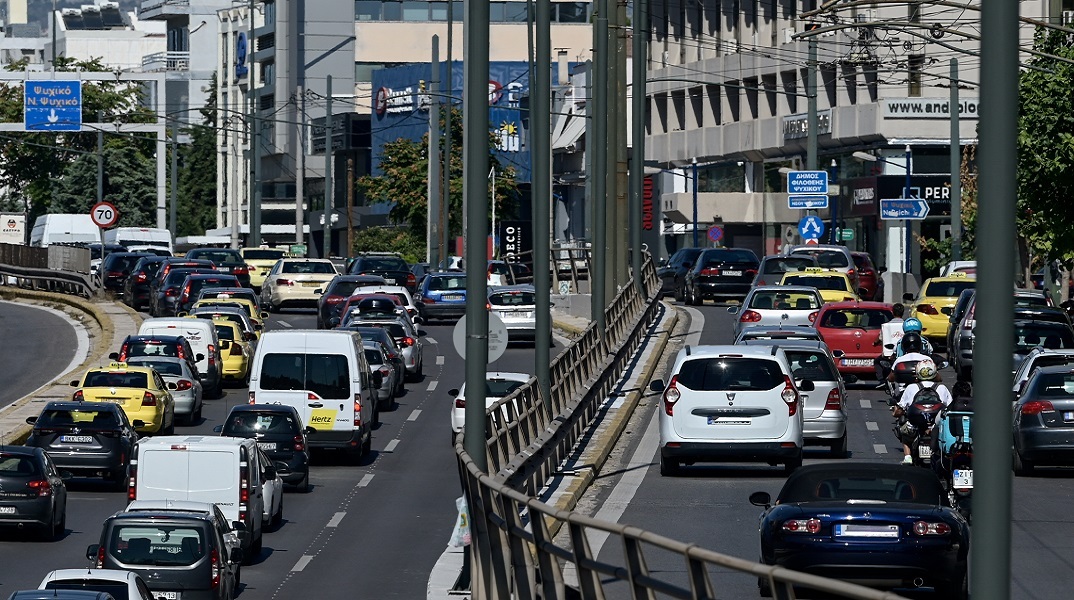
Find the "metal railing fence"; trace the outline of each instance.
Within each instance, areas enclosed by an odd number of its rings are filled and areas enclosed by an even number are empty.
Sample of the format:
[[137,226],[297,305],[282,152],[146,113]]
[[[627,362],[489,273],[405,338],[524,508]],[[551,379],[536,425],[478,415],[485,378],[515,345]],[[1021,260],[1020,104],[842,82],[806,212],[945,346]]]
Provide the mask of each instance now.
[[72,246],[52,245],[46,248],[33,247],[16,244],[0,244],[0,284],[13,284],[19,287],[39,290],[81,295],[88,298],[96,291],[97,285],[89,274],[90,264],[90,249]]

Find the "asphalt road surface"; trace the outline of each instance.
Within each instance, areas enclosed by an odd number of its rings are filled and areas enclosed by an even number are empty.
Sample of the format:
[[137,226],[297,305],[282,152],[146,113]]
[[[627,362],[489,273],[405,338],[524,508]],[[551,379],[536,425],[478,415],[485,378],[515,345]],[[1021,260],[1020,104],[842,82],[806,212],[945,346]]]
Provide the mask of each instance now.
[[76,352],[77,346],[76,332],[72,324],[52,312],[21,304],[0,301],[0,403],[1,407],[21,398],[58,376],[69,366]]

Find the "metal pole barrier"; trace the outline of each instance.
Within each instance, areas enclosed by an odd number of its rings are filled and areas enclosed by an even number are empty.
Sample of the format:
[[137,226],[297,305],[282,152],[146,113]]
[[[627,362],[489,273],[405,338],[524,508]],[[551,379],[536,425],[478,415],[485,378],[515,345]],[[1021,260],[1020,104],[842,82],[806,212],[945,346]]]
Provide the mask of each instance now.
[[632,82],[632,146],[630,176],[630,225],[631,273],[639,293],[644,294],[644,287],[641,276],[642,255],[641,217],[644,189],[644,166],[645,144],[644,125],[646,97],[646,67],[647,57],[645,36],[648,32],[648,0],[635,0],[635,9],[632,16],[633,35]]
[[471,231],[467,232],[465,255],[468,264],[466,279],[466,334],[465,351],[466,375],[464,445],[467,452],[481,471],[487,471],[485,436],[485,375],[488,362],[488,312],[485,307],[487,292],[485,260],[488,230],[489,116],[488,97],[489,55],[489,0],[468,0],[465,5],[464,31],[465,47],[463,108],[464,120],[463,166],[464,170],[464,197]]
[[[177,237],[178,172],[178,154],[179,150],[178,137],[179,133],[178,118],[172,121],[172,145],[171,162],[170,185],[170,211],[169,228],[173,243]],[[99,145],[100,143],[100,132],[99,135]]]
[[550,351],[552,323],[550,311],[550,216],[552,196],[551,181],[551,29],[551,0],[536,0],[535,56],[530,109],[530,124],[532,135],[532,186],[534,246],[533,259],[534,286],[536,297],[535,371],[541,399],[551,415]]
[[[295,153],[296,165],[296,206],[295,217],[296,225],[295,244],[302,245],[305,239],[304,232],[304,199],[305,157],[306,152],[305,141],[305,126],[304,93],[303,86],[299,85],[296,89],[296,119],[298,128]],[[307,245],[307,254],[310,249]]]
[[433,34],[431,45],[431,63],[429,121],[428,168],[427,185],[429,200],[427,210],[427,245],[426,260],[434,271],[439,262],[438,243],[440,239],[439,227],[441,175],[440,148],[440,114],[439,79],[441,66],[439,58],[439,36]]
[[[453,142],[452,127],[453,116],[452,112],[453,78],[453,37],[454,19],[453,8],[456,2],[448,1],[447,7],[446,62],[447,66],[446,73],[445,100],[447,107],[444,117],[445,122],[443,155],[444,165],[442,169],[444,182],[441,197],[441,211],[440,215],[442,236],[440,254],[444,264],[444,269],[448,268],[448,262],[450,239],[450,231],[451,191],[450,187],[451,175],[451,155]],[[461,249],[457,249],[456,254],[462,254]],[[439,265],[433,265],[433,269],[439,269]]]
[[593,190],[591,201],[593,205],[592,248],[593,269],[589,274],[592,304],[591,315],[602,337],[606,326],[604,312],[606,305],[606,293],[605,280],[607,265],[607,203],[608,131],[606,118],[608,107],[609,54],[608,43],[608,15],[611,8],[611,0],[598,0],[597,17],[594,23],[594,59],[593,68],[588,75],[593,78],[592,92],[593,112],[587,111],[590,121],[592,137],[587,130],[587,140],[592,140],[592,144],[587,146],[593,148],[592,170]]
[[324,155],[325,159],[324,174],[325,179],[323,225],[322,258],[327,258],[331,255],[332,239],[331,217],[333,212],[334,196],[333,186],[334,182],[332,172],[334,151],[333,144],[333,128],[332,75],[326,75],[326,102],[325,131],[326,141]]
[[951,251],[951,260],[956,261],[961,260],[962,256],[961,240],[962,236],[961,197],[961,179],[960,112],[958,81],[958,59],[953,57],[950,61],[950,108],[951,120],[950,139],[951,205],[952,244]]
[[692,226],[693,230],[693,247],[699,247],[698,218],[698,169],[695,157],[692,161],[692,174],[693,192],[692,196],[693,212]]
[[[103,153],[104,149],[103,130],[97,130],[97,170],[96,193],[96,201],[99,203],[103,201],[104,157]],[[175,233],[174,229],[175,215],[175,206],[173,201],[172,210],[172,235],[174,240]],[[98,122],[103,122],[103,113],[98,110]]]
[[[817,41],[815,36],[809,36],[808,41],[807,78],[807,159],[806,170],[816,170],[818,163],[818,117],[817,64],[818,60],[817,53]],[[814,214],[815,210],[809,213]]]
[[975,453],[974,527],[971,554],[972,587],[975,600],[1006,600],[1010,595],[1011,483],[1011,415],[1010,411],[1011,359],[1013,348],[1013,297],[1015,258],[1011,248],[1015,241],[1016,155],[1019,65],[1018,52],[1018,2],[983,2],[981,8],[982,32],[981,62],[989,67],[981,71],[981,94],[982,102],[979,163],[978,230],[987,243],[979,246],[977,257],[981,264],[977,284],[980,322],[990,324],[978,331],[974,369],[977,407],[974,423]]
[[[912,259],[912,221],[908,220],[904,220],[905,234],[905,268],[904,272],[908,275],[912,273],[913,262]],[[905,185],[902,197],[905,199],[911,198],[911,173],[912,151],[908,144],[905,149]],[[904,278],[904,283],[909,280]]]

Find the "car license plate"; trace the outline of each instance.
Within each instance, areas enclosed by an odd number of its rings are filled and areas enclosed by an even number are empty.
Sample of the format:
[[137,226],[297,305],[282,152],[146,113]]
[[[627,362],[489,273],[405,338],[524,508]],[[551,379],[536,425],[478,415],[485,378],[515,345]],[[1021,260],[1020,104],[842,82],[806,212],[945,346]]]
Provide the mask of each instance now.
[[848,367],[862,367],[871,366],[873,363],[873,361],[869,359],[842,359],[842,365]]
[[520,319],[529,319],[534,317],[533,312],[527,311],[516,311],[513,316]]
[[180,597],[180,592],[174,591],[153,591],[153,595],[156,600],[179,600],[181,596]]
[[876,538],[899,538],[899,530],[898,525],[873,525],[851,524],[836,524],[834,531],[835,537],[853,537]]
[[932,448],[929,446],[920,446],[918,450],[919,457],[922,459],[931,459],[932,455]]
[[973,469],[955,469],[953,472],[953,477],[952,484],[955,489],[967,488],[973,488]]
[[256,443],[260,449],[266,451],[272,451],[276,450],[277,444],[275,443],[261,442]]
[[743,272],[739,270],[724,270],[719,273],[724,276],[742,276]]
[[748,419],[735,419],[716,417],[708,417],[708,425],[750,425],[751,421]]
[[443,295],[441,299],[444,301],[458,301],[463,299],[463,296],[459,295]]
[[321,282],[311,281],[305,281],[301,283],[305,287],[314,287],[314,288],[323,286]]
[[74,435],[61,435],[61,442],[68,443],[92,443],[93,439],[92,436]]
[[17,509],[13,506],[0,506],[0,514],[15,514]]
[[1063,411],[1063,420],[1066,421],[1074,421],[1074,411]]

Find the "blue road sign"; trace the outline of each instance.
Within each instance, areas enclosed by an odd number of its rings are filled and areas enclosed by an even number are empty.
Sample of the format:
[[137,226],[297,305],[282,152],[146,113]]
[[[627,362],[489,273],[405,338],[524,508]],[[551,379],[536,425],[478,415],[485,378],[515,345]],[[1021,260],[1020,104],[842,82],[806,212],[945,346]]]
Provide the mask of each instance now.
[[802,218],[798,224],[798,229],[800,236],[804,239],[819,239],[823,234],[825,230],[825,225],[823,220],[819,216],[811,215]]
[[788,195],[788,205],[790,209],[823,209],[829,206],[828,196],[824,195]]
[[882,220],[922,220],[926,218],[929,212],[929,206],[926,200],[920,199],[880,199],[880,211]]
[[24,127],[26,131],[81,131],[82,121],[82,99],[81,80],[27,80],[24,87]]
[[718,226],[713,226],[708,229],[707,235],[710,240],[714,242],[718,242],[724,236],[724,231],[722,227]]
[[828,172],[821,170],[816,171],[791,171],[788,175],[788,193],[794,195],[799,194],[824,195],[828,195]]

